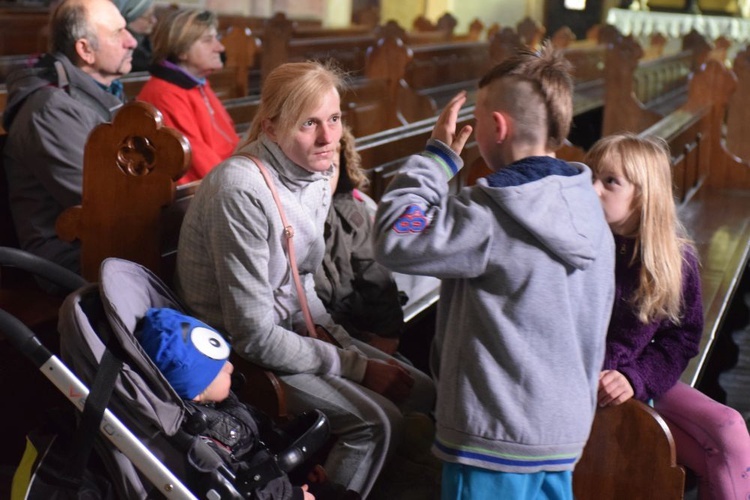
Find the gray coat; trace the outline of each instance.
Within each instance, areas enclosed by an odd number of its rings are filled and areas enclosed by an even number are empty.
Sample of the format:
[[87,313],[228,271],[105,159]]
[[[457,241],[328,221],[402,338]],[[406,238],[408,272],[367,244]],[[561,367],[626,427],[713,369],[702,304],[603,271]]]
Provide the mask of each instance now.
[[74,65],[62,54],[44,56],[36,67],[17,70],[8,79],[8,103],[3,116],[3,123],[8,135],[3,154],[8,180],[11,209],[20,244],[23,249],[57,263],[76,272],[80,269],[78,244],[59,241],[55,231],[55,223],[62,210],[81,203],[83,159],[84,147],[89,133],[99,124],[111,121],[114,113],[122,104],[118,98],[107,92],[92,78]]
[[328,175],[309,172],[291,162],[274,142],[262,137],[242,150],[262,159],[273,178],[288,220],[294,229],[294,242],[298,267],[314,321],[328,328],[345,349],[297,334],[304,329],[304,321],[285,250],[284,228],[270,190],[257,168],[249,159],[235,156],[223,161],[203,179],[183,221],[178,248],[176,276],[176,289],[196,316],[229,335],[234,349],[253,362],[282,373],[311,373],[337,375],[359,382],[364,376],[367,359],[354,347],[347,331],[334,323],[315,293],[313,275],[322,260],[324,251],[323,225],[331,203]]

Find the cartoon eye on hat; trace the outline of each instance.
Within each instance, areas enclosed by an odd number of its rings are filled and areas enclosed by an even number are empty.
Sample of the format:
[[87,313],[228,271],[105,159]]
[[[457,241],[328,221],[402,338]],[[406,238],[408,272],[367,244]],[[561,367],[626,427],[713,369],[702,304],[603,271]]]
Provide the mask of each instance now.
[[217,332],[208,328],[199,326],[192,329],[190,333],[190,339],[197,350],[206,356],[216,360],[224,360],[228,358],[231,351],[229,346],[225,339]]

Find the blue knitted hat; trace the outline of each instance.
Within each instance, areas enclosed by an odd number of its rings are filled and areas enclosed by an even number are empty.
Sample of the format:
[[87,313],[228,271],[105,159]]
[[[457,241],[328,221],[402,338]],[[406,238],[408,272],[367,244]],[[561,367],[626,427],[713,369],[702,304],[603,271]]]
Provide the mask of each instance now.
[[175,390],[184,399],[192,400],[207,388],[220,372],[230,354],[231,348],[224,338],[218,332],[197,319],[168,308],[150,308],[145,315],[139,340],[143,348]]

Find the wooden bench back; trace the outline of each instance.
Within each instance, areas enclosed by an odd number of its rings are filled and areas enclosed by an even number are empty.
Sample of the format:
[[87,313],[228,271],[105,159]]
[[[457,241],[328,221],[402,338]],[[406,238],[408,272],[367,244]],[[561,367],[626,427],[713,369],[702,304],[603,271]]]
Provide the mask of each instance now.
[[639,401],[631,399],[621,405],[598,409],[583,456],[576,466],[573,476],[573,489],[576,500],[655,498],[662,500],[683,499],[685,472],[676,462],[674,441],[666,424],[656,411]]
[[[732,153],[745,160],[750,161],[750,120],[750,92],[735,92],[731,97],[727,112],[727,132],[726,141],[727,147]],[[750,46],[737,53],[733,65],[733,70],[738,79],[738,89],[745,89],[750,88]]]
[[48,30],[49,12],[46,8],[43,9],[3,9],[0,13],[0,54],[7,55],[22,55],[46,52],[49,38]]
[[683,52],[645,61],[642,58],[645,52],[632,36],[620,38],[607,48],[605,67],[604,117],[602,135],[625,131],[638,132],[652,125],[684,103],[687,97],[687,85],[690,73],[694,69],[700,67],[701,61],[705,61],[706,53],[697,42],[698,38],[690,37]]
[[297,36],[293,22],[282,13],[278,13],[268,20],[264,27],[261,63],[261,80],[274,69],[287,62],[296,62],[310,60],[335,60],[340,67],[354,76],[363,76],[365,63],[365,55],[368,49],[376,40],[374,32],[370,30],[353,34],[344,31],[342,36],[330,31],[326,32],[316,31],[314,36]]
[[136,101],[123,106],[116,115],[113,122],[97,126],[90,134],[84,150],[82,205],[68,209],[58,218],[56,229],[62,240],[81,242],[81,268],[83,277],[92,282],[98,281],[100,264],[106,257],[118,257],[140,263],[164,277],[161,259],[162,215],[164,207],[172,204],[174,199],[174,181],[182,177],[190,162],[190,147],[184,136],[173,129],[163,126],[161,115],[152,105]]

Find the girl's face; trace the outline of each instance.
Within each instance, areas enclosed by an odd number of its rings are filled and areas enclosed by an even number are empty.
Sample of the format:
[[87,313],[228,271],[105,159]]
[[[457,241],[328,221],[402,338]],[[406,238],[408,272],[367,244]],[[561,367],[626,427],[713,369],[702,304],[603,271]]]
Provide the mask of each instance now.
[[303,116],[294,130],[281,134],[272,127],[270,131],[272,140],[276,140],[279,146],[288,158],[301,167],[310,172],[324,172],[330,169],[337,152],[342,134],[340,102],[338,91],[333,87],[322,97],[320,106],[308,116]]
[[635,208],[635,202],[636,186],[628,180],[620,170],[603,164],[598,173],[594,173],[594,187],[599,197],[603,207],[606,220],[614,234],[626,236],[632,236],[637,232],[639,221],[639,213]]

